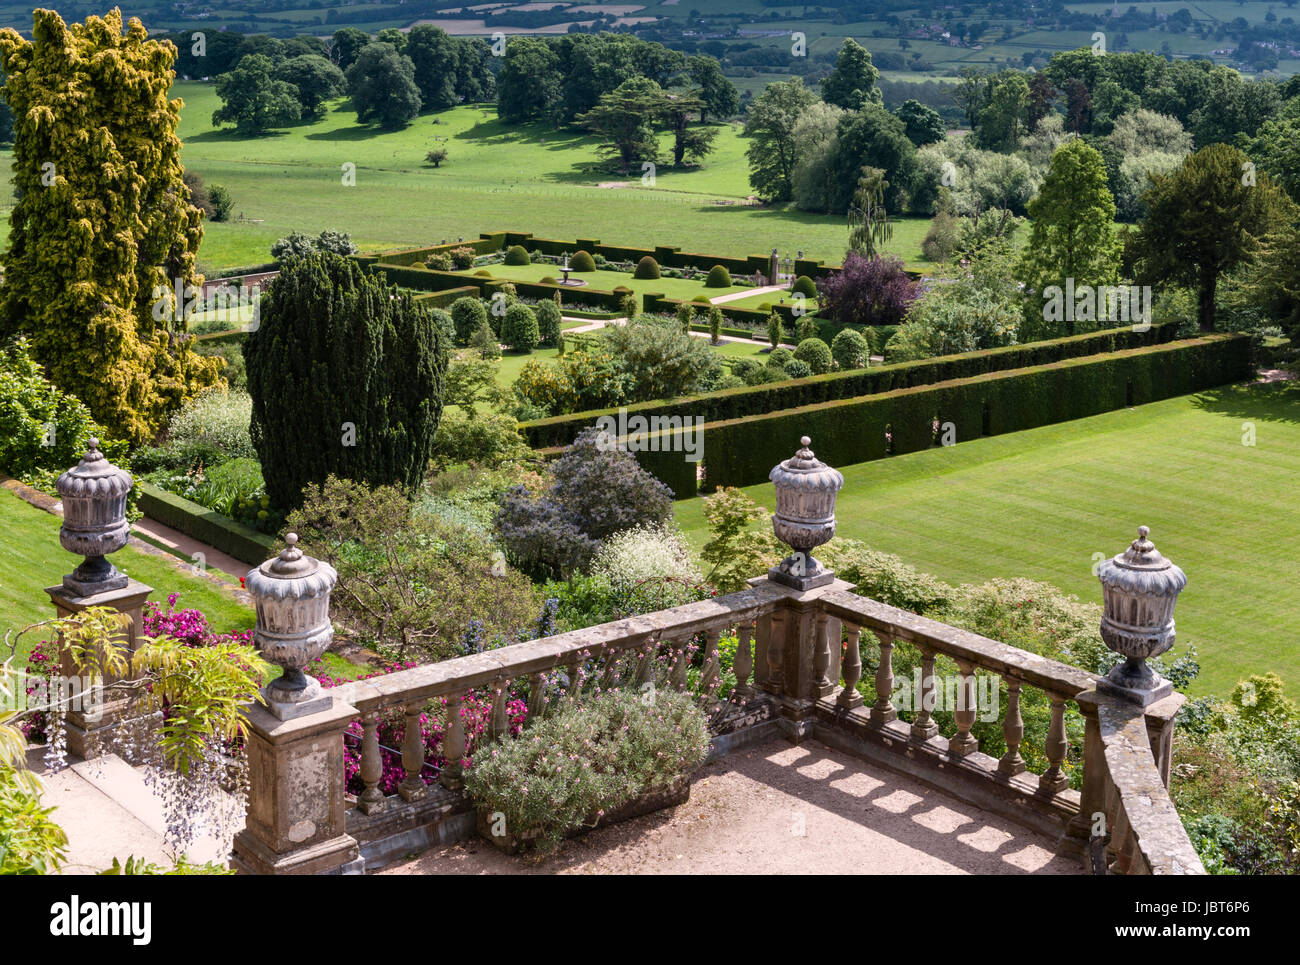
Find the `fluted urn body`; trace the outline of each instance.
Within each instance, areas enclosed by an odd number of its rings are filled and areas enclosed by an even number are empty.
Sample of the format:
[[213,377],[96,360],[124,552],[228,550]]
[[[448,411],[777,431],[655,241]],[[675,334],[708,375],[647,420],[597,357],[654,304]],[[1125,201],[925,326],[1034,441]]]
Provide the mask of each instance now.
[[801,589],[808,589],[833,582],[834,575],[811,555],[811,551],[829,541],[834,534],[836,498],[845,481],[839,472],[819,461],[809,447],[811,440],[805,435],[796,454],[773,468],[769,475],[776,491],[777,508],[772,520],[775,536],[795,552],[770,571],[768,578]]
[[1103,593],[1103,615],[1100,626],[1101,635],[1108,648],[1126,658],[1125,662],[1116,666],[1099,689],[1120,694],[1145,705],[1172,693],[1172,684],[1160,677],[1145,661],[1169,651],[1175,640],[1174,609],[1178,596],[1187,584],[1187,577],[1181,569],[1163,556],[1148,538],[1149,527],[1139,526],[1137,538],[1125,552],[1101,563],[1098,571]]
[[83,597],[125,587],[128,581],[105,557],[122,548],[128,541],[130,528],[126,518],[126,502],[134,480],[128,472],[108,462],[99,448],[99,440],[91,436],[87,451],[77,466],[62,474],[55,483],[62,501],[63,523],[60,529],[60,544],[66,550],[85,558],[73,573],[64,577],[63,585]]
[[286,536],[286,547],[278,556],[249,571],[245,579],[245,587],[254,600],[256,609],[255,645],[266,660],[283,668],[282,676],[268,685],[264,693],[272,712],[283,719],[316,712],[332,705],[332,699],[322,693],[319,681],[306,675],[303,669],[324,653],[332,640],[333,632],[329,611],[330,593],[337,580],[337,573],[329,564],[306,555],[296,546],[297,536],[291,533]]

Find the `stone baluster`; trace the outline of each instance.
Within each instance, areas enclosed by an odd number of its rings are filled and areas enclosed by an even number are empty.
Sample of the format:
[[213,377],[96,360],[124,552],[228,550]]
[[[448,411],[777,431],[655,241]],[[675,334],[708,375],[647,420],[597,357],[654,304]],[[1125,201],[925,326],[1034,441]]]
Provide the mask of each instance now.
[[569,685],[566,695],[566,699],[571,702],[575,702],[580,698],[585,676],[585,659],[581,655],[568,664],[566,668],[568,673]]
[[602,692],[615,689],[620,678],[619,670],[625,651],[617,650],[607,646],[604,652],[604,664],[598,686]]
[[753,669],[752,643],[754,624],[747,622],[739,624],[738,631],[738,641],[736,653],[733,663],[733,670],[736,680],[735,694],[739,697],[748,696],[753,690],[749,683],[749,679]]
[[816,613],[813,631],[813,697],[818,698],[827,696],[835,689],[829,677],[830,658],[830,641],[827,627],[828,619],[824,610]]
[[1065,697],[1052,692],[1049,696],[1051,703],[1051,720],[1045,744],[1045,752],[1050,766],[1040,777],[1039,785],[1042,790],[1054,793],[1061,791],[1068,785],[1068,778],[1063,768],[1068,748],[1064,722]]
[[934,678],[935,660],[935,651],[923,645],[918,645],[921,655],[921,692],[919,702],[911,728],[911,736],[920,740],[928,740],[938,734],[939,728],[932,716],[935,698],[935,682]]
[[671,669],[669,682],[672,689],[679,691],[685,690],[687,681],[687,670],[689,663],[689,640],[673,642],[674,661]]
[[491,684],[494,696],[491,714],[489,735],[492,740],[499,739],[508,733],[509,726],[507,710],[507,703],[509,695],[509,678],[498,678]]
[[1003,733],[1007,748],[1006,752],[999,760],[998,769],[1001,774],[1012,777],[1026,771],[1026,764],[1019,752],[1019,747],[1023,738],[1024,730],[1020,707],[1020,698],[1021,682],[1013,676],[1007,675],[1004,679],[1008,691],[1007,707],[1003,723]]
[[545,712],[546,706],[546,674],[539,671],[529,675],[529,698],[527,706],[527,718],[530,722],[535,719],[541,719]]
[[847,710],[861,707],[864,701],[857,688],[862,672],[862,664],[860,650],[860,638],[861,630],[857,625],[848,624],[846,627],[848,639],[842,664],[842,670],[844,685],[837,699],[837,705]]
[[386,804],[386,797],[378,786],[383,773],[381,752],[378,739],[378,711],[372,711],[362,715],[363,734],[361,751],[360,774],[365,787],[358,800],[358,807],[364,814],[372,814],[384,811]]
[[700,692],[711,695],[718,687],[720,683],[720,663],[718,651],[719,629],[715,628],[706,631],[705,651],[701,676]]
[[880,661],[875,676],[875,686],[877,698],[871,709],[869,721],[872,726],[879,726],[897,719],[897,712],[891,701],[894,684],[894,677],[892,667],[892,653],[894,642],[893,637],[887,634],[879,636]]
[[770,615],[767,651],[767,672],[766,689],[773,694],[782,694],[784,687],[783,652],[785,641],[786,614],[780,610],[776,610]]
[[957,663],[961,677],[956,708],[953,713],[958,732],[949,740],[949,752],[956,756],[964,756],[978,750],[978,741],[971,733],[977,714],[976,680],[974,673],[974,665],[966,661],[958,660]]
[[466,735],[462,717],[463,695],[457,694],[448,698],[447,703],[448,722],[443,742],[443,754],[445,761],[440,774],[440,783],[451,791],[463,787],[462,761],[466,748]]
[[637,689],[641,689],[647,684],[653,682],[654,672],[654,664],[659,645],[658,641],[652,639],[646,642],[641,651],[634,678],[634,683]]
[[425,761],[425,750],[420,719],[424,709],[423,702],[414,702],[405,705],[405,724],[402,747],[402,763],[405,776],[399,787],[399,793],[403,800],[410,802],[420,800],[427,796],[427,788],[422,778],[422,771]]

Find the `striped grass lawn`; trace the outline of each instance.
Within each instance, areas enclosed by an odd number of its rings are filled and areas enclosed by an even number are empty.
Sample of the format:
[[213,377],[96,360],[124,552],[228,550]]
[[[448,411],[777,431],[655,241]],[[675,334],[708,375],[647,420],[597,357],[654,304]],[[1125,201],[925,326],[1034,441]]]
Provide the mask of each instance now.
[[[1300,385],[1279,383],[1225,388],[1061,424],[841,468],[846,481],[837,506],[838,533],[900,556],[920,569],[953,582],[981,582],[992,577],[1026,577],[1047,582],[1087,600],[1100,601],[1100,588],[1091,571],[1096,554],[1112,555],[1125,549],[1139,524],[1150,525],[1156,546],[1186,571],[1190,581],[1177,606],[1178,645],[1195,644],[1202,667],[1196,693],[1226,693],[1243,675],[1273,671],[1284,677],[1293,696],[1300,692],[1300,455]],[[676,516],[697,549],[707,537],[700,499],[678,503]],[[768,483],[746,491],[772,509],[773,490]]]

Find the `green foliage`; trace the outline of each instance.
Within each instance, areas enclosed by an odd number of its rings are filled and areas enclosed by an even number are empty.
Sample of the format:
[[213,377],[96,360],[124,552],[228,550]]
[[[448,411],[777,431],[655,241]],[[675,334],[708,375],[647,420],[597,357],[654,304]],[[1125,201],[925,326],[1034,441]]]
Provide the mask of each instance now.
[[710,270],[705,281],[705,287],[720,288],[730,287],[732,283],[730,274],[726,267],[719,265],[714,265]]
[[337,618],[404,656],[416,655],[431,662],[459,655],[459,645],[472,621],[479,621],[483,640],[512,643],[535,617],[539,602],[529,580],[505,566],[493,544],[484,535],[412,512],[410,505],[399,490],[386,486],[374,488],[331,476],[323,485],[309,484],[303,494],[302,507],[291,514],[286,525],[299,535],[304,550],[334,566],[340,575],[331,600]]
[[[323,56],[315,54],[304,54],[284,60],[274,68],[274,79],[290,84],[294,89],[294,95],[301,106],[302,119],[315,119],[324,116],[326,102],[343,93],[346,87],[346,80],[342,70]],[[244,61],[240,61],[240,68],[244,68]]]
[[1247,157],[1227,144],[1211,144],[1187,158],[1177,170],[1167,175],[1152,175],[1150,190],[1142,197],[1149,213],[1135,240],[1138,279],[1145,284],[1173,283],[1197,286],[1201,330],[1213,331],[1215,323],[1215,294],[1221,276],[1255,256],[1267,238],[1296,220],[1295,205],[1264,171],[1250,179]]
[[599,332],[601,348],[617,360],[625,376],[628,400],[636,402],[676,397],[696,390],[705,376],[719,364],[705,341],[683,332],[680,325],[661,320],[653,316],[640,315],[630,319],[626,325],[607,326]]
[[749,578],[776,565],[784,555],[784,549],[771,530],[767,512],[740,489],[722,487],[703,500],[703,513],[708,524],[709,538],[700,552],[700,559],[708,569],[704,578],[724,594],[745,589]]
[[529,252],[521,245],[512,245],[507,250],[504,261],[506,265],[516,266],[529,264]]
[[174,51],[168,44],[150,40],[137,20],[124,29],[117,10],[71,31],[54,11],[36,10],[32,42],[9,29],[0,32],[0,55],[5,77],[4,96],[14,113],[13,183],[16,197],[0,292],[0,339],[22,334],[30,337],[31,351],[56,386],[79,399],[112,434],[136,445],[149,439],[171,411],[218,378],[219,363],[193,353],[175,309],[176,285],[196,291],[195,257],[202,235],[199,209],[189,203],[180,165],[179,101],[167,99]]
[[216,78],[216,90],[223,103],[221,108],[213,113],[212,122],[214,126],[224,123],[235,123],[237,132],[246,136],[260,134],[273,127],[283,127],[300,119],[305,109],[293,84],[272,78],[274,64],[269,57],[259,54],[251,54],[242,58],[234,70]]
[[778,347],[769,352],[766,362],[766,366],[770,368],[783,368],[792,360],[794,356],[792,351],[783,347]]
[[833,69],[821,82],[822,99],[827,103],[852,111],[858,110],[868,103],[880,104],[882,100],[881,91],[875,86],[880,72],[874,67],[870,53],[851,38],[845,38],[842,43]]
[[658,263],[650,254],[642,257],[638,263],[634,272],[634,278],[646,280],[660,279],[660,268]]
[[864,337],[854,329],[844,328],[835,335],[829,348],[837,369],[847,371],[866,367],[869,361],[870,347]]
[[767,324],[767,335],[769,343],[774,351],[778,350],[781,342],[784,338],[784,332],[782,322],[780,317],[774,310],[769,316]]
[[1118,281],[1120,246],[1114,228],[1115,204],[1107,185],[1105,168],[1100,153],[1079,139],[1065,143],[1052,157],[1051,166],[1037,196],[1028,207],[1033,229],[1018,276],[1025,282],[1027,292],[1025,310],[1027,338],[1074,334],[1075,322],[1066,322],[1067,331],[1060,331],[1061,323],[1044,321],[1044,299],[1051,286],[1063,291],[1071,278],[1075,287],[1113,285]]
[[715,305],[711,305],[709,309],[708,318],[709,331],[711,344],[718,345],[720,341],[720,336],[723,325],[724,317],[721,308]]
[[595,262],[590,253],[580,249],[574,254],[570,260],[570,270],[573,272],[590,272],[596,270]]
[[833,359],[830,347],[824,342],[815,337],[806,339],[800,342],[794,352],[794,358],[804,362],[810,369],[812,374],[819,375],[830,371]]
[[364,47],[346,73],[352,104],[357,109],[358,123],[378,122],[382,130],[398,130],[416,117],[423,103],[419,89],[415,81],[415,69],[411,59],[398,52],[391,43],[374,42]]
[[498,412],[490,412],[472,416],[458,409],[447,411],[440,422],[433,455],[435,465],[441,467],[459,463],[473,463],[491,468],[506,463],[523,461],[532,454],[518,433],[514,417]]
[[98,873],[102,875],[234,875],[235,870],[215,861],[209,861],[202,864],[196,864],[190,861],[186,855],[182,854],[174,860],[170,868],[129,855],[125,862],[121,862],[115,857],[112,864],[109,868]]
[[[1021,368],[1166,343],[1176,337],[1177,327],[1156,325],[1138,332],[1133,326],[1065,338],[966,353],[958,355],[818,376],[803,385],[755,385],[751,388],[709,392],[650,407],[633,407],[629,411],[682,416],[702,416],[709,422],[729,420],[907,388]],[[565,444],[573,439],[583,426],[592,424],[593,412],[530,423],[523,427],[531,445],[538,448]],[[760,382],[772,382],[769,374],[754,376]],[[759,373],[771,373],[769,366],[756,366]],[[880,326],[882,333],[891,332],[890,326]]]
[[553,347],[558,346],[561,340],[563,323],[561,308],[555,301],[544,299],[537,304],[535,314],[539,332],[539,342],[542,346]]
[[486,307],[480,298],[473,296],[465,296],[452,303],[450,310],[458,344],[468,344],[470,339],[477,330],[488,323]]
[[806,275],[800,275],[790,289],[792,293],[801,294],[808,298],[817,298],[817,288],[813,279]]
[[245,352],[252,405],[251,438],[260,458],[272,502],[281,509],[296,506],[305,484],[336,475],[378,485],[416,486],[424,476],[442,408],[442,388],[449,347],[429,312],[347,258],[321,253],[294,260],[278,276],[264,300],[260,327],[248,336]]
[[791,358],[783,367],[787,377],[791,379],[802,379],[810,377],[813,373],[811,366],[804,360],[796,358]]
[[0,470],[30,484],[47,483],[52,475],[61,473],[78,462],[89,447],[89,437],[100,438],[100,448],[109,460],[119,465],[128,465],[127,445],[109,439],[103,429],[94,422],[87,408],[74,397],[59,390],[45,378],[41,368],[31,357],[26,339],[19,338],[0,347]]
[[294,258],[304,257],[315,252],[323,252],[344,255],[356,254],[359,249],[351,240],[350,234],[327,229],[314,238],[300,231],[295,231],[275,242],[271,248],[272,257],[282,265]]
[[521,303],[516,303],[507,308],[502,324],[502,342],[516,352],[529,353],[539,344],[540,336],[537,318],[532,309]]
[[662,789],[701,766],[710,747],[707,720],[691,695],[660,687],[641,693],[616,689],[579,702],[566,701],[553,716],[531,723],[523,735],[481,751],[465,778],[467,792],[482,812],[503,814],[506,833],[530,838],[533,847],[542,854],[554,851],[566,836],[649,791]]
[[816,102],[816,95],[805,87],[800,77],[792,80],[772,83],[750,103],[743,132],[752,139],[747,154],[750,170],[750,183],[759,196],[772,201],[788,201],[793,195],[792,175],[801,150],[793,134],[802,114]]
[[912,305],[905,322],[888,341],[885,352],[890,362],[903,362],[1016,344],[1022,320],[1020,295],[1013,281],[1012,257],[1007,247],[994,245],[973,258],[969,269],[963,269],[942,284],[935,285]]
[[849,228],[848,250],[868,256],[875,256],[892,237],[892,226],[889,221],[885,203],[885,191],[888,185],[885,179],[885,171],[877,167],[864,166],[848,210]]
[[659,84],[649,77],[637,76],[626,80],[613,90],[600,96],[599,102],[588,111],[575,117],[575,122],[600,136],[602,140],[599,151],[602,156],[618,163],[619,170],[626,173],[634,163],[656,162],[658,146],[654,125],[668,107],[665,95]]
[[927,259],[933,262],[944,262],[950,259],[957,249],[960,237],[957,220],[947,209],[941,209],[935,214],[922,244],[922,252]]

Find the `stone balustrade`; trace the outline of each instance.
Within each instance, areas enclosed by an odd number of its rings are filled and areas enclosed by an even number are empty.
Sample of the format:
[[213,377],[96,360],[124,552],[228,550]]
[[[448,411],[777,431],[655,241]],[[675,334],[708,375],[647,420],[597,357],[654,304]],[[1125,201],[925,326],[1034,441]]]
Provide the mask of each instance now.
[[[922,780],[1058,840],[1060,848],[1095,870],[1128,873],[1204,873],[1165,790],[1174,718],[1182,699],[1178,694],[1144,708],[1097,691],[1097,675],[859,596],[841,580],[812,590],[800,590],[760,577],[742,592],[343,685],[332,690],[335,707],[326,713],[281,722],[255,707],[252,713],[250,820],[235,842],[234,865],[242,871],[269,873],[362,870],[399,855],[474,834],[474,812],[462,789],[467,742],[461,704],[472,693],[492,699],[488,738],[506,733],[510,688],[527,683],[529,717],[541,716],[556,700],[577,700],[600,689],[649,683],[693,690],[710,713],[715,757],[781,733],[795,741],[811,738]],[[945,739],[923,703],[906,723],[894,706],[893,649],[904,642],[921,653],[923,688],[932,693],[936,658],[955,661],[964,699],[953,712],[957,732]],[[1007,702],[1001,725],[1007,749],[999,758],[982,753],[974,733],[976,672],[996,675],[1006,686]],[[1031,775],[1020,751],[1024,732],[1019,700],[1025,687],[1043,691],[1050,702],[1050,726],[1041,755],[1048,767]],[[401,752],[405,778],[394,796],[381,792],[380,715],[402,712],[409,725]],[[446,701],[447,726],[436,784],[427,784],[419,719],[432,701]],[[354,802],[343,800],[342,733],[358,718],[362,725],[360,774],[366,788]],[[1082,789],[1070,788],[1065,713],[1076,706],[1085,721]],[[733,663],[737,690],[725,701],[718,697],[720,637],[734,634],[739,642]],[[875,663],[874,700],[864,700],[859,690],[865,663]],[[303,765],[307,759],[327,769],[320,781]]]

